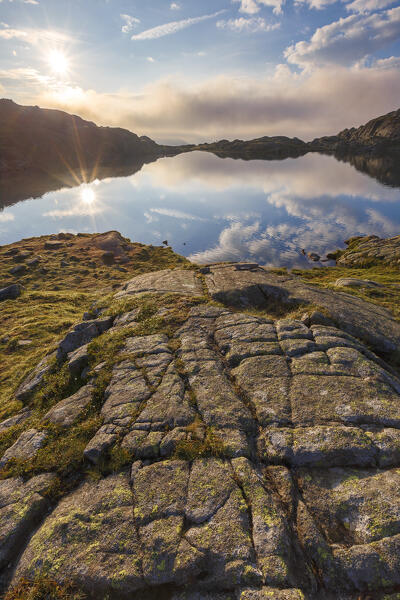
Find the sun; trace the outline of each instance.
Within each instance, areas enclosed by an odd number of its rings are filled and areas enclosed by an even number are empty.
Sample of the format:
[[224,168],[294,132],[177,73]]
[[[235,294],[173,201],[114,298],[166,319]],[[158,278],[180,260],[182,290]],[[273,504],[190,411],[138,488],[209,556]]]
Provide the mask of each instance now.
[[55,75],[61,76],[66,75],[69,69],[69,61],[65,54],[58,50],[52,50],[49,54],[47,58],[49,64],[51,69]]
[[90,187],[86,187],[81,190],[81,199],[83,203],[89,206],[90,206],[95,202],[96,198],[95,192]]

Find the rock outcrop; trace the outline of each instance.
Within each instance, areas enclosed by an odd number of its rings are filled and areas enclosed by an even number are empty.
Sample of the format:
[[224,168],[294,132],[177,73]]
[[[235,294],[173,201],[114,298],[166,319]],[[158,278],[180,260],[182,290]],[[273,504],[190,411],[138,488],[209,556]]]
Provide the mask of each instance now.
[[[50,408],[35,435],[45,432],[46,419],[61,427],[64,436],[87,409],[99,409],[99,427],[84,450],[87,464],[79,480],[50,505],[45,492],[52,475],[43,473],[25,481],[11,476],[0,482],[0,514],[5,511],[7,527],[0,526],[1,547],[6,548],[3,564],[12,562],[12,583],[46,573],[54,582],[71,582],[88,598],[116,600],[260,600],[265,598],[321,600],[394,599],[400,587],[400,381],[391,369],[361,341],[369,340],[382,355],[392,343],[398,347],[400,326],[387,311],[377,314],[376,307],[337,291],[314,296],[311,288],[290,277],[281,278],[253,265],[211,266],[204,280],[210,296],[222,304],[205,301],[199,272],[172,270],[138,276],[117,293],[118,298],[134,298],[138,307],[117,317],[102,339],[123,339],[115,355],[105,357],[111,369],[101,402],[90,404],[96,378]],[[306,323],[288,316],[265,318],[259,310],[270,306],[271,298],[289,311],[294,300],[328,307],[338,326]],[[150,295],[157,298],[159,331],[145,332],[139,306]],[[125,465],[87,477],[89,465],[105,464],[116,451],[125,455]],[[162,326],[179,302],[183,313]],[[162,305],[174,292],[173,303]],[[257,317],[248,311],[258,309]]]
[[75,115],[71,115],[59,110],[42,109],[36,106],[21,106],[8,99],[0,99],[0,129],[1,133],[0,146],[0,207],[8,206],[26,198],[38,197],[51,190],[112,176],[125,176],[135,173],[146,163],[155,160],[165,153],[164,149],[146,136],[139,136],[123,128],[100,127]]
[[400,236],[396,236],[391,238],[380,238],[374,235],[362,236],[351,238],[345,242],[348,247],[344,250],[340,250],[330,255],[335,259],[338,266],[355,268],[377,266],[389,266],[397,268],[400,266]]

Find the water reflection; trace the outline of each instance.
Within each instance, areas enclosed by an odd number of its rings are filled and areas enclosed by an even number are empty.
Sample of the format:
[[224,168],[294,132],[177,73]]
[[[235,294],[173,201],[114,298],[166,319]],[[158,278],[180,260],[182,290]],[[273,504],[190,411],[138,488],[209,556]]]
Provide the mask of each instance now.
[[343,245],[344,240],[354,235],[373,234],[388,236],[398,234],[400,227],[400,190],[382,184],[348,164],[327,156],[309,154],[300,158],[281,161],[246,161],[218,158],[211,154],[197,152],[170,158],[165,158],[144,166],[140,171],[121,178],[99,178],[74,189],[67,188],[46,194],[40,198],[19,203],[0,214],[0,237],[3,244],[25,237],[60,231],[101,231],[116,229],[131,239],[145,243],[159,244],[166,238],[175,250],[198,262],[210,262],[226,260],[252,260],[271,266],[304,266],[308,264],[300,250],[314,251],[321,255]]

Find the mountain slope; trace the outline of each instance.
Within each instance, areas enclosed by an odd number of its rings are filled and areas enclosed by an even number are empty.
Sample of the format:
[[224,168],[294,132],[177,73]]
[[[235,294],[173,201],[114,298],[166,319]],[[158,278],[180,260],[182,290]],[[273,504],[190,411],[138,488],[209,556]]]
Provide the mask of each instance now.
[[145,136],[141,137],[124,129],[98,126],[77,116],[57,110],[42,109],[36,106],[21,106],[8,99],[0,99],[0,173],[7,175],[24,170],[40,170],[54,174],[61,171],[78,169],[84,171],[100,165],[105,166],[129,164],[138,159],[153,158],[161,154],[160,147],[153,141]]

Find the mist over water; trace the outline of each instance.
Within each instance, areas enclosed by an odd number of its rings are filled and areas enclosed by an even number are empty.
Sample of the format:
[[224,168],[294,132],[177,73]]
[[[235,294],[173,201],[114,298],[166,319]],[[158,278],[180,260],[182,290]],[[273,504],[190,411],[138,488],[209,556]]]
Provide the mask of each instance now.
[[175,251],[199,263],[232,260],[249,260],[270,266],[305,266],[309,264],[300,250],[316,252],[322,256],[344,245],[344,240],[355,235],[373,234],[386,237],[398,234],[400,229],[400,189],[386,186],[348,164],[327,156],[309,154],[301,158],[275,161],[221,159],[209,153],[195,152],[152,162],[130,176],[95,180],[90,183],[46,193],[41,198],[27,199],[5,208],[0,214],[0,244],[6,244],[23,238],[64,231],[75,232],[99,232],[116,229],[133,241],[159,246],[166,239]]

